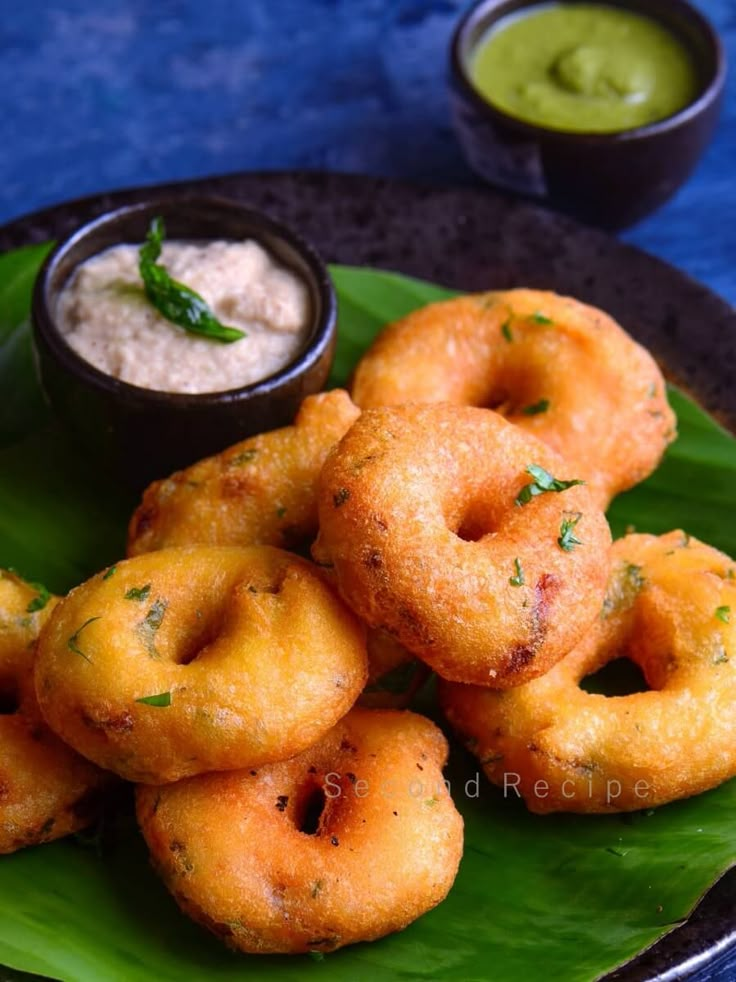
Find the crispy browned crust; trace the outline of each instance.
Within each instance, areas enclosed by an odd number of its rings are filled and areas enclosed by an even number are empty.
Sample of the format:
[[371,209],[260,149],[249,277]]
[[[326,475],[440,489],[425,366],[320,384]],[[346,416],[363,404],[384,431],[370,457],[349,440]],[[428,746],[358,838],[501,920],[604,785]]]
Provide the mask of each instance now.
[[[444,404],[391,407],[365,411],[329,456],[320,480],[320,533],[314,551],[317,560],[332,563],[339,588],[346,600],[371,628],[382,628],[446,679],[503,688],[521,684],[546,672],[583,637],[600,610],[608,568],[609,528],[588,488],[579,484],[561,492],[541,494],[522,507],[514,503],[523,486],[533,480],[526,470],[529,464],[540,464],[557,478],[570,480],[579,476],[547,446],[489,410]],[[572,518],[580,544],[565,552],[558,543],[564,519]],[[523,583],[514,584],[517,559],[523,572]]]

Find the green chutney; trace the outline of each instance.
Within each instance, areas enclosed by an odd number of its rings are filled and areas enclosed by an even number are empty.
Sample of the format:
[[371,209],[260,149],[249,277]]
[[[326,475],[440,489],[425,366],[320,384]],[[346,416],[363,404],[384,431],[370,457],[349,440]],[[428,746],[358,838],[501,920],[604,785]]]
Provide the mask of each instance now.
[[644,15],[601,4],[563,4],[539,6],[502,19],[481,39],[471,57],[470,74],[475,87],[488,102],[516,118],[557,130],[598,133],[623,131],[661,120],[681,110],[698,96],[697,69],[685,45],[664,26]]

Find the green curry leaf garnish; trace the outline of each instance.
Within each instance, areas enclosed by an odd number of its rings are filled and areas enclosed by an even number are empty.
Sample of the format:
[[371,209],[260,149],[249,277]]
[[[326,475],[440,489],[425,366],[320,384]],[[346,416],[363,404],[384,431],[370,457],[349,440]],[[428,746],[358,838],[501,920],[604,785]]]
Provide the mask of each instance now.
[[160,256],[165,230],[163,219],[159,216],[152,220],[145,242],[139,249],[139,270],[148,300],[164,318],[191,333],[225,343],[234,342],[246,336],[246,332],[235,328],[222,325],[203,298],[187,286],[173,279],[163,265],[157,262]]

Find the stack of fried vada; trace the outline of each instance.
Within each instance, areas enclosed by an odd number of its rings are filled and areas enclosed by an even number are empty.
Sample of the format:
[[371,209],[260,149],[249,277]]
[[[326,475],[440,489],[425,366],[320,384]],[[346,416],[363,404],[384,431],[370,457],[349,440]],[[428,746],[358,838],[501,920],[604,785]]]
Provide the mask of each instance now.
[[[443,900],[454,881],[462,852],[463,824],[442,777],[448,742],[433,722],[407,710],[352,708],[368,679],[366,628],[328,583],[323,570],[303,558],[271,546],[194,546],[163,549],[124,560],[91,578],[53,607],[36,647],[22,658],[36,670],[27,715],[35,711],[40,731],[25,740],[50,740],[57,749],[51,763],[64,766],[73,805],[83,779],[92,787],[116,776],[137,784],[137,812],[154,864],[184,910],[235,948],[254,953],[324,952],[401,929]],[[24,817],[28,833],[11,841],[10,849],[75,830],[64,798],[54,807],[55,825]],[[389,664],[402,659],[387,645]]]
[[[252,953],[326,952],[401,929],[447,896],[462,853],[462,822],[442,777],[449,746],[437,726],[405,708],[432,672],[438,674],[441,709],[494,783],[513,786],[532,811],[611,812],[657,805],[705,790],[736,775],[736,655],[736,579],[730,559],[678,531],[662,537],[631,535],[613,544],[603,510],[612,497],[651,474],[676,432],[662,377],[651,356],[602,311],[551,293],[512,289],[429,305],[384,330],[356,368],[351,389],[309,396],[292,426],[251,438],[149,487],[129,525],[128,556],[22,624],[28,644],[18,669],[16,635],[5,674],[30,693],[23,712],[68,755],[73,788],[44,810],[22,812],[6,850],[73,830],[67,802],[115,775],[137,784],[137,816],[155,868],[183,910],[233,948]],[[624,655],[642,669],[646,691],[613,698],[582,690],[583,679]],[[29,599],[14,582],[16,607]]]

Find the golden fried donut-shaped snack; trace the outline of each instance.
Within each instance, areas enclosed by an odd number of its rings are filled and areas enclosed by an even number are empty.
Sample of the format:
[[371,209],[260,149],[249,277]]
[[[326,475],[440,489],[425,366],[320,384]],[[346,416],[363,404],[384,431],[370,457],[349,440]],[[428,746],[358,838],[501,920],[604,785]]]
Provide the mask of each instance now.
[[316,482],[327,452],[340,438],[360,413],[343,390],[306,397],[293,425],[248,439],[149,486],[129,525],[128,556],[137,555],[166,547],[193,544],[243,546],[263,544],[291,548],[310,543],[317,531]]
[[675,434],[675,418],[667,402],[664,380],[653,358],[610,317],[594,307],[548,292],[519,289],[508,291],[464,296],[427,306],[386,327],[357,366],[352,386],[353,400],[362,408],[416,402],[442,402],[491,407],[568,458],[578,476],[585,477],[604,505],[618,493],[642,481],[654,470]]
[[0,570],[0,698],[2,705],[0,716],[0,853],[9,853],[21,848],[53,840],[84,828],[93,820],[101,802],[103,789],[112,779],[60,741],[44,722],[37,704],[33,683],[33,670],[38,634],[58,600],[27,584],[11,573]]
[[[506,796],[522,795],[531,812],[617,812],[648,808],[700,793],[736,775],[736,566],[727,556],[677,531],[662,536],[630,535],[613,544],[614,566],[602,612],[588,636],[546,676],[504,693],[450,684],[441,686],[441,699],[448,719],[479,757],[490,780],[504,788]],[[638,664],[650,689],[612,697],[582,690],[580,681],[621,656]]]
[[160,784],[205,771],[255,766],[293,756],[315,742],[351,708],[365,683],[367,674],[364,629],[310,563],[269,546],[244,549],[205,546],[164,550],[128,560],[79,586],[55,609],[41,640],[36,667],[36,687],[41,708],[51,728],[83,755],[131,781]]
[[[317,534],[317,478],[328,452],[360,414],[343,389],[305,398],[294,425],[251,438],[149,487],[129,526],[128,555],[138,555],[172,545],[207,544],[237,546],[268,545],[292,548],[310,544]],[[370,632],[368,639],[369,691],[361,700],[367,705],[404,708],[426,677],[425,668],[390,637]]]
[[138,818],[155,867],[185,913],[217,935],[232,948],[251,953],[327,952],[358,941],[371,941],[401,929],[443,900],[453,884],[462,853],[463,824],[441,776],[447,756],[447,742],[434,723],[409,711],[356,709],[323,736],[319,743],[289,761],[249,770],[199,776],[162,788],[142,787],[137,790]]
[[[395,407],[365,411],[329,456],[320,479],[320,534],[313,550],[318,561],[331,564],[342,595],[371,628],[384,628],[446,679],[502,688],[518,685],[546,672],[583,637],[600,610],[608,570],[609,526],[584,484],[565,485],[579,476],[547,446],[490,410],[444,404]],[[529,467],[553,490],[541,491]]]

